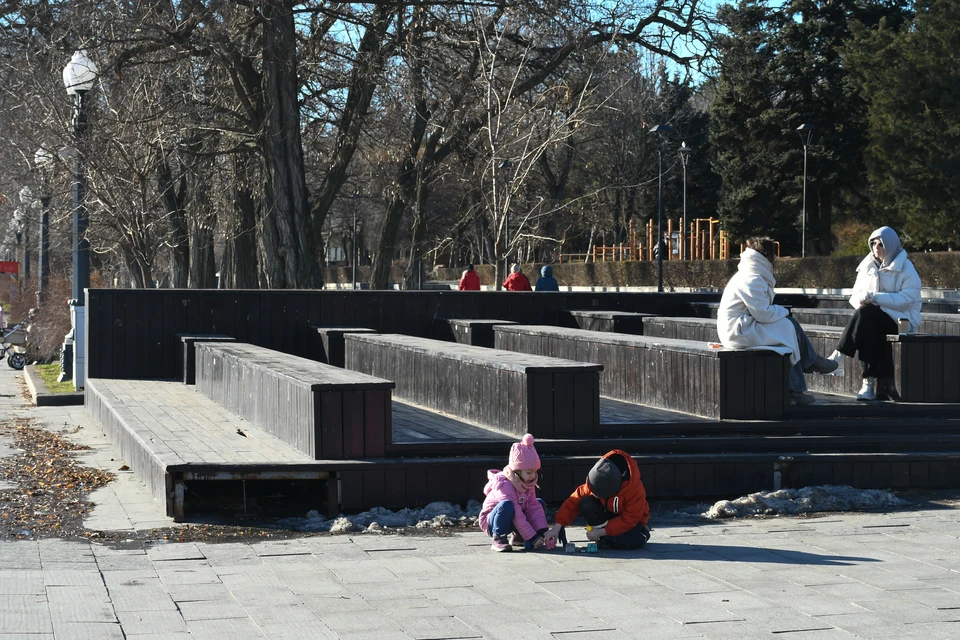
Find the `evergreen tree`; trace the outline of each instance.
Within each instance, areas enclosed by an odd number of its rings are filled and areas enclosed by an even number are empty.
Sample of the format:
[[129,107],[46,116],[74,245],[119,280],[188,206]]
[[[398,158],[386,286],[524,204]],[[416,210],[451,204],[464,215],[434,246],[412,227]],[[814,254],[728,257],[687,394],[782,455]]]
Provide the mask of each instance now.
[[789,155],[791,142],[783,134],[783,125],[771,119],[777,91],[770,73],[775,53],[768,40],[774,12],[764,2],[742,0],[736,8],[729,6],[722,7],[718,15],[728,32],[718,40],[722,63],[710,115],[711,141],[715,149],[714,168],[723,181],[718,211],[725,229],[738,241],[755,234],[767,234],[780,239],[792,237],[795,213],[783,209],[785,160]]
[[912,246],[941,249],[958,247],[960,240],[960,59],[960,3],[927,0],[918,3],[916,17],[908,27],[889,20],[870,28],[859,29],[847,56],[858,72],[863,97],[869,101],[868,119],[870,130],[866,157],[870,181],[878,207],[877,223],[900,226]]
[[736,9],[728,8],[720,14],[732,33],[722,43],[723,61],[714,113],[718,169],[725,182],[721,210],[728,229],[737,237],[763,231],[779,239],[788,253],[799,253],[803,186],[803,147],[796,128],[808,122],[817,126],[808,153],[806,220],[806,248],[808,255],[830,254],[833,244],[832,224],[838,219],[864,216],[870,211],[863,156],[866,143],[866,106],[840,53],[851,39],[851,23],[875,24],[884,16],[903,16],[905,2],[884,0],[792,0],[778,7],[753,0],[743,0]]

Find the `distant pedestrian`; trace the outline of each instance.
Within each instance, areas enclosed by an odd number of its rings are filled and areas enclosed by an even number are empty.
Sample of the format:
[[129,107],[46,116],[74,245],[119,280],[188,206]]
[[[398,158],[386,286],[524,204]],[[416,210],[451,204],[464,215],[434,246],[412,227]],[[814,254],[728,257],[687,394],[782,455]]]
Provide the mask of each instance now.
[[558,283],[552,274],[552,266],[546,265],[541,268],[541,277],[537,280],[535,288],[536,291],[559,291]]
[[545,511],[545,503],[535,495],[541,463],[534,445],[534,437],[527,433],[521,440],[511,446],[508,465],[502,470],[494,469],[488,470],[488,481],[484,489],[485,499],[479,515],[479,527],[493,539],[491,548],[498,552],[511,551],[513,546],[521,546],[528,550],[539,549],[545,545],[545,537],[548,527]]
[[529,279],[522,273],[520,264],[513,264],[511,269],[512,273],[508,277],[503,283],[503,288],[510,291],[532,291]]
[[462,291],[478,291],[481,289],[479,277],[472,264],[468,264],[466,269],[462,274],[459,284],[458,289]]

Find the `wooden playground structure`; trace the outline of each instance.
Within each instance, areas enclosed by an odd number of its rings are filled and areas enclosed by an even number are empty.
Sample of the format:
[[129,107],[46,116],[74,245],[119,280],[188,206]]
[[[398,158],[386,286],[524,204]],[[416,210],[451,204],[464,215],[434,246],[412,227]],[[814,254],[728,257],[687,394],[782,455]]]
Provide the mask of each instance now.
[[[721,221],[711,218],[698,218],[691,221],[685,231],[681,220],[666,219],[664,243],[667,250],[663,260],[725,260],[731,258],[731,242],[727,233],[719,227]],[[559,262],[606,262],[655,260],[655,246],[656,226],[651,218],[645,226],[644,232],[638,232],[634,220],[629,220],[627,242],[613,245],[594,245],[588,253],[561,254]]]

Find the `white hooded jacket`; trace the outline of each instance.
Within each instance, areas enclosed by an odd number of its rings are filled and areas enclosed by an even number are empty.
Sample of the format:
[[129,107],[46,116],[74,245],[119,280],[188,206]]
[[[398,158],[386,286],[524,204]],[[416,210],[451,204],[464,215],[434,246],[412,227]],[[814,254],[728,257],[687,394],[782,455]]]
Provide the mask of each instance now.
[[747,247],[741,255],[738,271],[725,286],[718,312],[718,331],[721,343],[727,348],[740,349],[755,347],[784,347],[790,350],[791,365],[796,364],[800,359],[800,349],[796,330],[792,322],[787,319],[788,311],[785,307],[773,304],[775,280],[771,262],[759,252]]
[[875,303],[895,321],[902,316],[909,319],[909,333],[916,333],[919,329],[921,318],[921,280],[915,268],[900,244],[899,238],[894,230],[888,227],[881,227],[870,235],[868,242],[877,237],[881,238],[884,246],[884,259],[882,264],[878,264],[872,253],[866,256],[857,268],[857,276],[849,303],[855,308],[859,308],[867,294],[871,294]]

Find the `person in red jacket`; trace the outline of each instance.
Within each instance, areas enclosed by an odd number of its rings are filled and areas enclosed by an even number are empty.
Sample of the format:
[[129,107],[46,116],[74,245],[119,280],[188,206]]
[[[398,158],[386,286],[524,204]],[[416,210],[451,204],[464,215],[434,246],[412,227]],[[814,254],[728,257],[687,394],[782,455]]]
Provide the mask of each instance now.
[[475,270],[473,264],[468,264],[466,269],[462,274],[459,284],[458,289],[462,291],[478,291],[481,289],[479,276]]
[[563,504],[556,515],[555,522],[545,537],[564,539],[563,527],[571,525],[578,515],[582,514],[588,525],[587,538],[598,543],[600,548],[623,549],[636,549],[642,547],[651,536],[647,525],[650,513],[645,491],[636,462],[630,455],[621,450],[612,450],[600,458],[588,474],[585,483],[579,486]]
[[527,277],[522,273],[520,264],[513,264],[511,270],[512,272],[503,283],[503,288],[510,291],[532,291],[531,285]]

